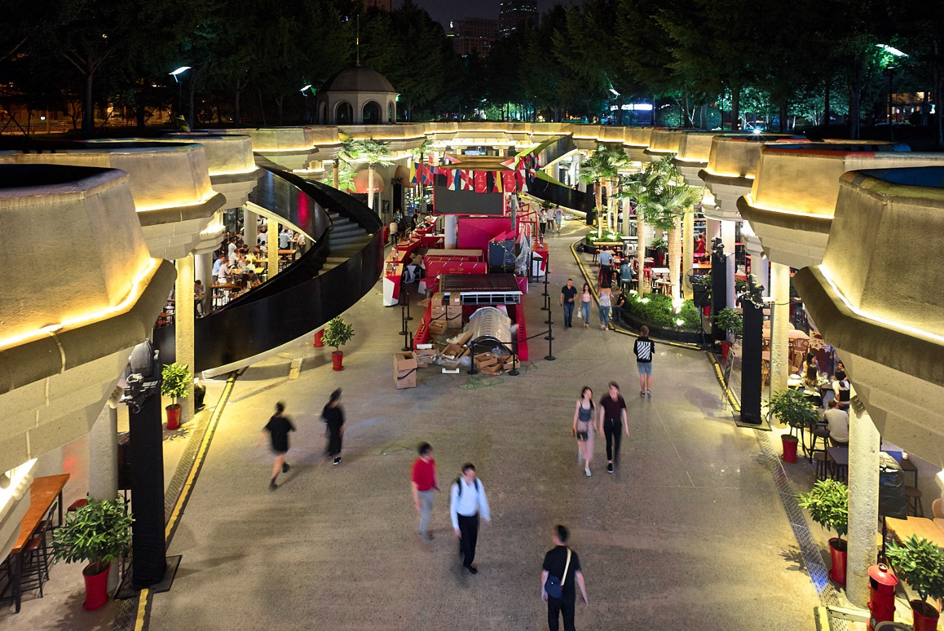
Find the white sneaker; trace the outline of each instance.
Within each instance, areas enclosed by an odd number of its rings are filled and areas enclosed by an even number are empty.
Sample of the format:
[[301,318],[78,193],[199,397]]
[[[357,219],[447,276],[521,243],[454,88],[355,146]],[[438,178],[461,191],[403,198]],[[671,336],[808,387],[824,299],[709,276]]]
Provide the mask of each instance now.
[[591,472],[589,468],[589,466],[585,466],[585,473],[587,477],[591,477]]

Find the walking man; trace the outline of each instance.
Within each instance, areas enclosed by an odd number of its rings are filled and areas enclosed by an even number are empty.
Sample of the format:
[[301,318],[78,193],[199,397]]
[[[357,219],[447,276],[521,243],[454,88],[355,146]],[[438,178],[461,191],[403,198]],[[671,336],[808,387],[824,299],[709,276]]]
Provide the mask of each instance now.
[[342,459],[340,455],[342,447],[342,440],[345,428],[345,422],[343,410],[339,405],[341,394],[340,388],[331,393],[328,404],[324,405],[322,417],[327,426],[327,431],[328,443],[326,449],[326,456],[333,459],[333,464],[336,465],[340,464]]
[[[582,600],[586,604],[588,604],[585,582],[580,566],[578,555],[566,546],[569,536],[567,528],[558,524],[553,530],[552,538],[555,547],[546,553],[541,577],[542,599],[548,605],[548,624],[550,631],[558,631],[560,614],[564,617],[564,631],[575,631],[574,625],[576,594],[575,581],[579,584]],[[560,588],[560,597],[550,596],[547,590],[550,585],[553,592]],[[553,586],[548,584],[549,576],[555,579]]]
[[633,350],[637,360],[637,365],[640,381],[640,397],[647,396],[651,398],[652,366],[652,361],[654,353],[654,342],[648,338],[649,331],[648,327],[643,325],[640,330],[640,337],[635,341]]
[[450,494],[450,512],[452,524],[455,534],[459,538],[460,552],[463,558],[463,566],[473,575],[477,574],[477,568],[474,562],[480,515],[485,522],[490,524],[490,511],[483,485],[476,477],[475,465],[467,463],[462,466],[462,475],[452,484]]
[[435,462],[432,456],[432,449],[429,443],[423,442],[418,447],[418,456],[412,465],[411,478],[412,491],[415,508],[420,515],[420,519],[418,533],[421,540],[433,540],[433,535],[429,528],[429,523],[434,497],[434,491],[439,491]]
[[598,259],[600,267],[600,276],[599,281],[601,286],[602,286],[611,282],[613,254],[609,250],[608,246],[604,246],[603,250],[599,255]]
[[562,289],[559,304],[563,306],[564,314],[564,328],[572,328],[572,320],[575,304],[575,299],[577,292],[573,279],[569,278],[566,284]]
[[277,489],[276,480],[279,472],[288,472],[290,468],[289,464],[285,461],[285,455],[289,448],[288,432],[294,432],[295,428],[289,419],[283,416],[285,406],[281,401],[275,405],[276,413],[270,419],[264,429],[265,434],[260,439],[256,446],[264,440],[266,434],[269,436],[272,450],[275,455],[272,476],[270,481],[269,490],[273,491]]
[[560,206],[556,206],[554,212],[553,216],[556,227],[557,235],[559,236],[561,232],[562,222],[563,216],[563,212]]
[[609,392],[600,399],[599,425],[597,430],[605,436],[606,447],[607,467],[608,473],[614,473],[614,463],[618,468],[621,436],[620,432],[621,424],[625,435],[629,437],[628,422],[625,402],[619,391],[619,386],[615,381],[608,384]]

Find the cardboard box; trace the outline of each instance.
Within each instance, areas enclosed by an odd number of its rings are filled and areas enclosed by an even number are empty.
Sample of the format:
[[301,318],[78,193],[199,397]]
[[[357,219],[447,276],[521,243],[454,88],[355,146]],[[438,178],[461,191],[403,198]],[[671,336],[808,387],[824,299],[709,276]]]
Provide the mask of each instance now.
[[455,306],[450,304],[447,308],[445,318],[447,323],[446,325],[448,329],[461,329],[463,321],[463,312],[461,306]]
[[417,361],[415,356],[412,352],[394,353],[394,379],[397,389],[412,388],[416,388],[416,377]]
[[418,367],[425,368],[429,366],[434,360],[438,353],[438,351],[429,345],[419,345],[421,346],[425,346],[430,348],[422,348],[418,347],[414,354],[416,358]]
[[461,294],[458,292],[451,292],[449,296],[449,306],[461,306],[462,302],[461,301]]
[[471,331],[466,331],[459,336],[455,341],[456,344],[463,346],[471,339],[472,333]]
[[514,363],[512,357],[507,357],[502,365],[502,369],[506,372],[511,371],[514,367],[520,366],[520,362],[516,361]]
[[483,353],[479,353],[474,356],[474,359],[477,365],[482,364],[490,364],[500,362],[499,358],[495,355],[489,352],[485,352]]
[[431,320],[429,324],[429,330],[430,334],[435,335],[441,335],[445,333],[446,329],[446,321],[445,317],[435,320]]
[[467,348],[454,344],[448,344],[441,353],[442,356],[448,359],[457,359],[469,353]]

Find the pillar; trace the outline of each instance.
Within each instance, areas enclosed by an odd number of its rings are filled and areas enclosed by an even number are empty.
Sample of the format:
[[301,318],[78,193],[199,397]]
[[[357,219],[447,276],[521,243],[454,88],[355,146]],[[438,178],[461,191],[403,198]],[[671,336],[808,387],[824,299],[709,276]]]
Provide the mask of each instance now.
[[620,199],[618,202],[619,206],[619,210],[622,214],[622,235],[627,237],[631,235],[631,206],[628,200],[624,199]]
[[[195,355],[194,346],[194,256],[190,254],[175,261],[177,276],[175,288],[175,328],[176,362],[187,365],[193,373]],[[194,414],[193,385],[192,379],[188,386],[188,396],[177,402],[181,405],[180,415],[180,422],[184,423],[192,419]]]
[[[121,388],[117,388],[90,429],[88,436],[89,462],[88,475],[88,491],[90,498],[100,501],[105,500],[115,500],[118,496],[118,463],[117,424],[117,405],[122,393]],[[109,592],[118,585],[119,573],[117,569],[117,562],[113,562],[108,580]]]
[[[257,215],[245,207],[243,210],[244,218],[244,240],[247,246],[250,246],[250,252],[257,242]],[[271,231],[269,235],[271,238]]]
[[790,281],[789,266],[777,263],[771,263],[770,267],[771,275],[771,294],[773,298],[772,307],[771,340],[770,348],[771,358],[770,389],[773,394],[787,389],[787,381],[790,373],[788,332],[790,328],[789,320],[790,306],[790,297],[789,293]]
[[736,256],[736,227],[734,221],[721,221],[720,235],[725,247],[725,252]]
[[706,222],[706,238],[708,247],[711,247],[712,240],[716,237],[721,237],[721,220],[707,219]]
[[[277,274],[279,270],[279,248],[269,246],[267,254],[267,280],[274,278]],[[278,235],[281,230],[281,225],[270,218],[268,225],[270,235],[270,239],[274,238],[271,235]],[[277,247],[278,241],[276,236],[275,244]]]
[[684,214],[682,220],[682,264],[683,268],[682,273],[682,281],[681,286],[683,290],[683,299],[693,299],[693,292],[690,280],[693,271],[694,259],[694,209],[688,209],[691,211]]
[[856,606],[866,609],[869,599],[869,582],[868,569],[875,561],[875,550],[878,527],[878,505],[880,474],[880,435],[868,413],[853,413],[850,423],[849,462],[849,504],[847,564],[847,597]]
[[764,286],[763,296],[767,297],[771,295],[771,285],[769,273],[769,260],[761,254],[753,253],[749,254],[751,271],[752,275],[757,276],[757,282]]
[[450,214],[444,216],[444,249],[456,249],[457,243],[457,216]]
[[203,313],[208,314],[212,309],[212,292],[213,279],[212,270],[214,261],[212,252],[194,254],[195,280],[200,280],[203,286],[205,295],[205,299],[203,303]]

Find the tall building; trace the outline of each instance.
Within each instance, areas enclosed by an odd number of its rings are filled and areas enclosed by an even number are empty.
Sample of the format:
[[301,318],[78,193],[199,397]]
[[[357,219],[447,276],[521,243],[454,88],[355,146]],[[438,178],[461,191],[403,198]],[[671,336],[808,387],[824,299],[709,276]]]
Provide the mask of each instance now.
[[526,22],[531,21],[535,26],[538,22],[539,16],[537,4],[537,0],[504,0],[500,5],[499,28],[499,32],[502,37],[506,37],[518,29]]
[[467,17],[461,20],[451,21],[447,35],[451,40],[454,51],[462,56],[466,56],[474,53],[483,58],[487,56],[493,42],[498,36],[499,24],[497,20],[473,17]]

